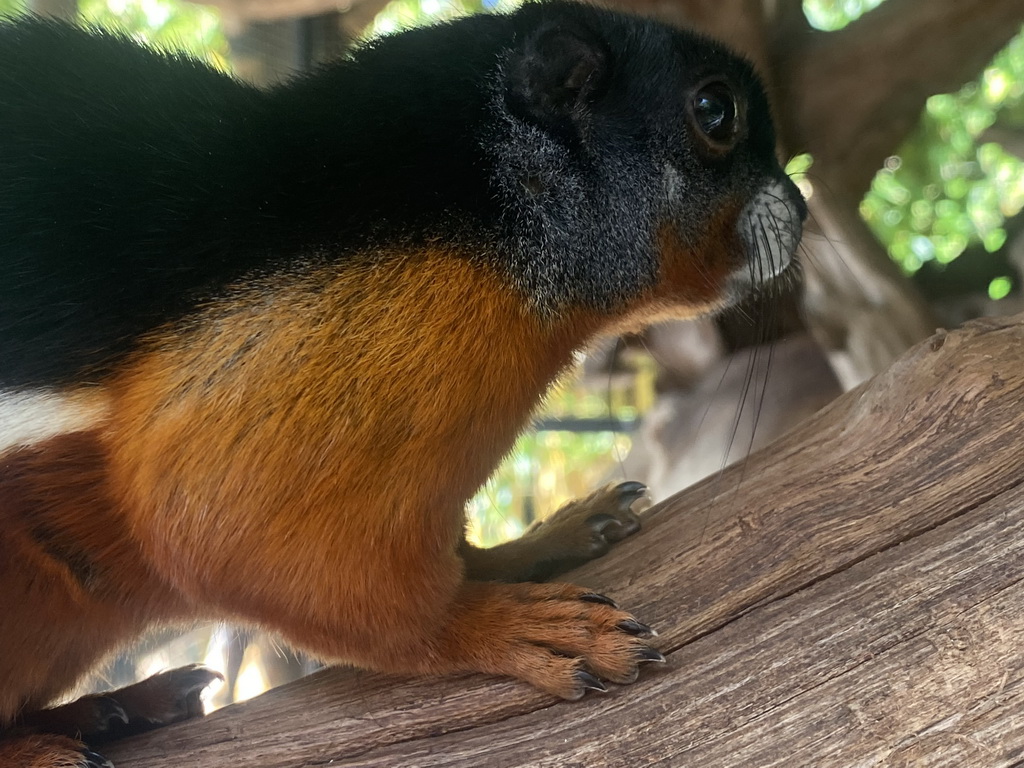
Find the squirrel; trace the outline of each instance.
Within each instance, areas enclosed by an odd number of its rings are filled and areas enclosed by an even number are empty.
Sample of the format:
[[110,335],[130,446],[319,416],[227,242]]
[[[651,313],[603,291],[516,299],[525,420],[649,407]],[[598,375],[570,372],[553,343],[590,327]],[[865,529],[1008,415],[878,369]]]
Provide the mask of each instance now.
[[201,714],[198,694],[216,675],[198,666],[167,672],[125,689],[55,706],[95,665],[151,627],[213,618],[269,628],[315,657],[399,675],[434,675],[468,671],[516,677],[565,700],[636,679],[640,663],[665,659],[649,642],[654,632],[606,597],[574,585],[542,581],[596,556],[640,527],[631,505],[645,489],[627,481],[570,504],[518,541],[483,550],[464,541],[464,507],[530,420],[549,386],[595,336],[722,310],[790,271],[807,208],[779,164],[768,102],[752,66],[716,42],[654,21],[561,0],[528,4],[506,15],[480,15],[369,41],[338,62],[262,91],[187,57],[147,50],[117,34],[28,18],[0,26],[0,572],[0,764],[103,766],[93,747],[110,737]]

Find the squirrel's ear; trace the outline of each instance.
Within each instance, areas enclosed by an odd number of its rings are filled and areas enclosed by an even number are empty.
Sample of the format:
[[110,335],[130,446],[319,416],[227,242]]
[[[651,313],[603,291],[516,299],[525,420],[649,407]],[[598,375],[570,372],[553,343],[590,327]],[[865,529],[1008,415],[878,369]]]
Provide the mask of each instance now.
[[580,108],[593,101],[603,93],[608,77],[608,55],[601,41],[584,31],[547,27],[533,32],[513,55],[509,63],[507,89],[510,105],[545,124],[563,124],[580,114]]

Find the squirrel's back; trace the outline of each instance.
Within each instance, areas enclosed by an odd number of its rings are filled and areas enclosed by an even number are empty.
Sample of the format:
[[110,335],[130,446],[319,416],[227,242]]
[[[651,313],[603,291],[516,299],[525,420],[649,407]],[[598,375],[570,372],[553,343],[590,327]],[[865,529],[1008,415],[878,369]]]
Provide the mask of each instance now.
[[[655,282],[659,258],[655,231],[669,204],[687,242],[697,238],[710,212],[775,173],[767,104],[750,68],[707,40],[641,20],[569,4],[538,4],[510,16],[481,16],[376,41],[334,65],[264,93],[186,57],[160,55],[115,35],[36,20],[0,26],[0,349],[0,387],[48,386],[104,376],[146,334],[253,275],[292,270],[312,260],[352,260],[427,242],[454,243],[509,272],[526,302],[546,311],[577,304],[608,309]],[[702,160],[700,143],[688,137],[687,86],[723,66],[750,104],[743,146],[748,157]],[[561,104],[548,72],[533,66],[549,49],[523,50],[529,31],[572,24],[572,35],[553,32],[567,68],[591,36],[600,39],[585,67],[616,63],[582,86],[578,105]]]

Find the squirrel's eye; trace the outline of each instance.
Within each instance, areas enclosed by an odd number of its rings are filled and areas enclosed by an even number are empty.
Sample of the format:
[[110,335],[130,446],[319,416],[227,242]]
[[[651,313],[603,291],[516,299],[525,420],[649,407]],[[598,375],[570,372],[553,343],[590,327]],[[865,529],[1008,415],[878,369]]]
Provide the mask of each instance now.
[[734,96],[728,85],[720,81],[712,81],[701,87],[694,96],[691,105],[693,117],[696,125],[706,138],[721,149],[727,148],[733,141],[737,134],[738,112]]

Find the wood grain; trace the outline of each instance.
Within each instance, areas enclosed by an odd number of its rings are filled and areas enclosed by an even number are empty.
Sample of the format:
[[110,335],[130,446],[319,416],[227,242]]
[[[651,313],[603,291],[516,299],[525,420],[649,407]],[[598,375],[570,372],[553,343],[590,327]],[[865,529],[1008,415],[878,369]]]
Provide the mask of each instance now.
[[577,573],[575,581],[607,591],[661,631],[661,647],[669,656],[668,668],[648,671],[634,686],[572,704],[558,703],[517,683],[483,678],[401,681],[352,672],[329,671],[213,714],[202,722],[164,729],[106,749],[119,768],[167,766],[531,766],[1012,765],[1024,747],[1022,638],[1024,621],[1024,471],[1019,438],[1024,387],[1024,317],[974,323],[959,332],[937,334],[908,353],[886,372],[846,395],[771,447],[649,512],[644,533]]

